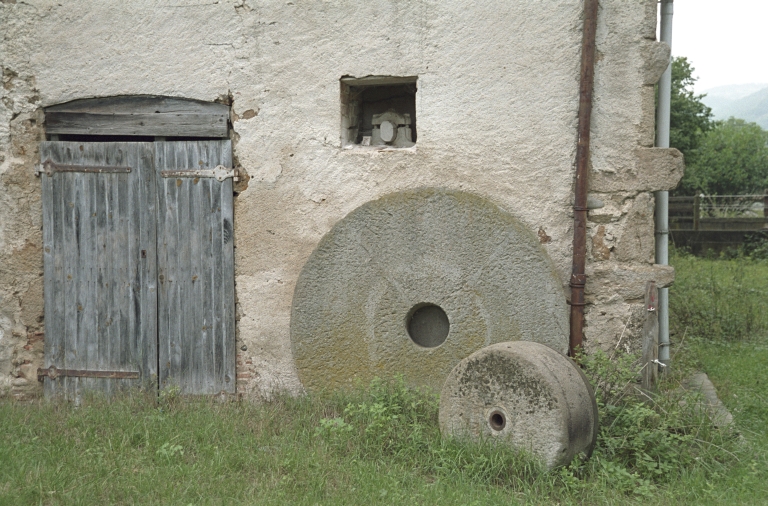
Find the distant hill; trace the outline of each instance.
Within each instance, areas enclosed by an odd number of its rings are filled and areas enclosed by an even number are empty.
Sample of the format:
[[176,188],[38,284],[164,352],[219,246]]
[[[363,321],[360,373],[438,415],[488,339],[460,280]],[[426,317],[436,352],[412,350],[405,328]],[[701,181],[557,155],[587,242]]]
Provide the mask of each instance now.
[[752,84],[730,85],[715,88],[705,91],[706,95],[702,101],[711,108],[716,119],[726,119],[732,116],[759,124],[763,129],[768,129],[768,82],[759,84]]

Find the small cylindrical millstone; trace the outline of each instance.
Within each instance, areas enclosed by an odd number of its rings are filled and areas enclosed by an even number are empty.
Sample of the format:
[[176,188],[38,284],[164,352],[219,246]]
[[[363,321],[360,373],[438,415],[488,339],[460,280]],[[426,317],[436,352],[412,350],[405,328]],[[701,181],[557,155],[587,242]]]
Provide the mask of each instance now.
[[568,464],[579,453],[590,454],[596,440],[598,423],[597,407],[593,391],[582,371],[570,359],[547,346],[532,342],[517,341],[499,343],[479,350],[463,360],[452,370],[442,388],[439,412],[439,423],[443,434],[461,438],[494,440],[528,452],[542,459],[548,468]]

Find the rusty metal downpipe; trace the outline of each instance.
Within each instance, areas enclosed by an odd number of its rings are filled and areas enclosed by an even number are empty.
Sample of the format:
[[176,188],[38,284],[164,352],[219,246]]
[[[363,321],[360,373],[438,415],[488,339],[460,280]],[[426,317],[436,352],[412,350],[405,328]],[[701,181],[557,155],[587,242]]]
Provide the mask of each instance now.
[[578,119],[578,136],[575,179],[573,254],[571,282],[569,355],[573,357],[582,346],[583,338],[585,297],[584,292],[585,283],[587,206],[588,174],[590,156],[590,131],[595,60],[595,48],[598,0],[584,0],[584,18],[581,61]]

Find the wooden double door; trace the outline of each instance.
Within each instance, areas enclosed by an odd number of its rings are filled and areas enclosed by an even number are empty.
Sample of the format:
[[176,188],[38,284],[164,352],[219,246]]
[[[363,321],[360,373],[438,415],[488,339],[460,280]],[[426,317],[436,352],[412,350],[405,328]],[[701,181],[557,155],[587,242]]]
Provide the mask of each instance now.
[[154,389],[178,386],[184,394],[211,394],[235,392],[235,353],[232,158],[230,140],[164,142],[42,142],[40,151],[43,200],[44,295],[45,305],[45,365],[39,372],[47,396],[59,395],[75,399],[88,390],[110,394],[122,388],[139,387]]

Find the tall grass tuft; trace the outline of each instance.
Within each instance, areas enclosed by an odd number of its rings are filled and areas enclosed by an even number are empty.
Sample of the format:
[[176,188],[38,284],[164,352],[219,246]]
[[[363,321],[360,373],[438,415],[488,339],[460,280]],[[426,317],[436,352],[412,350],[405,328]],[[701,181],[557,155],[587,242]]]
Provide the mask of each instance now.
[[393,380],[374,379],[368,387],[345,394],[350,396],[343,409],[319,420],[314,433],[341,456],[350,455],[357,459],[366,459],[373,455],[407,467],[417,474],[426,477],[460,478],[487,485],[512,486],[532,483],[543,470],[539,462],[530,456],[513,450],[505,446],[483,442],[478,444],[445,439],[440,434],[438,423],[438,397],[426,391],[408,387],[401,376]]
[[676,280],[670,291],[670,332],[680,337],[684,335],[711,340],[736,341],[768,334],[768,260],[745,257],[715,259],[711,258],[698,258],[679,250],[672,253],[671,262],[676,268]]

